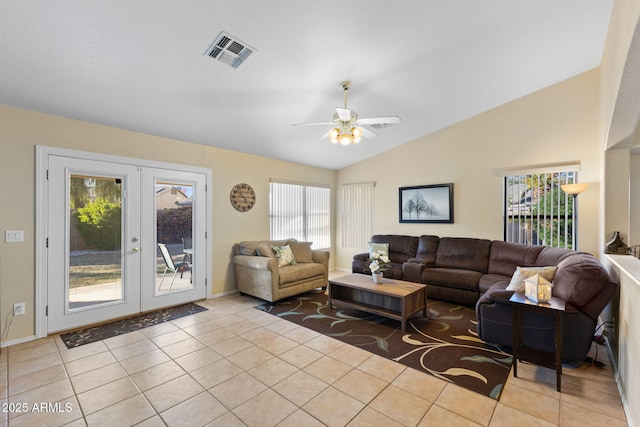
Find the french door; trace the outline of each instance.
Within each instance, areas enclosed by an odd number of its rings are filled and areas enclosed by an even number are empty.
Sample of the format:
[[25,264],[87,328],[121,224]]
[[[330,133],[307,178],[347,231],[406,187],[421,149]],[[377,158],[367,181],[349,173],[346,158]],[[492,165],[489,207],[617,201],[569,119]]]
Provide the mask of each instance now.
[[45,214],[46,248],[40,265],[45,266],[40,302],[46,304],[46,334],[127,316],[138,313],[206,298],[207,258],[206,231],[208,223],[206,185],[209,177],[204,173],[164,164],[142,165],[128,159],[105,157],[101,159],[52,154],[41,155],[48,174],[42,199],[46,206],[39,210]]

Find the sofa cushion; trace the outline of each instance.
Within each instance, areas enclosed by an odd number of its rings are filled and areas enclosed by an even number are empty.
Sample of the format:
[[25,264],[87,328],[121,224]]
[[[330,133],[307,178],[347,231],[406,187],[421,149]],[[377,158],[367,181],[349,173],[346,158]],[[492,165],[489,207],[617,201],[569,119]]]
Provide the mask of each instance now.
[[572,250],[568,249],[545,246],[538,256],[538,257],[535,263],[536,266],[544,266],[557,265],[564,259],[572,255],[576,254],[576,252]]
[[420,259],[420,262],[425,264],[432,267],[435,263],[438,245],[440,239],[438,236],[430,235],[421,235],[419,238],[417,252],[415,258]]
[[533,246],[514,243],[501,241],[493,241],[491,245],[489,261],[488,273],[509,276],[513,275],[518,266],[534,266],[538,257],[544,246]]
[[273,258],[274,259],[276,258],[275,254],[272,249],[271,246],[265,243],[261,243],[263,244],[259,244],[256,248],[256,251],[257,255],[265,257]]
[[479,280],[484,274],[479,272],[470,270],[443,268],[426,268],[422,274],[422,284],[439,285],[453,288],[478,291]]
[[435,267],[442,268],[470,270],[478,272],[487,273],[491,241],[485,239],[463,238],[441,238],[438,247]]
[[302,242],[291,240],[289,240],[288,243],[293,253],[293,255],[297,263],[305,263],[314,262],[313,257],[312,249],[311,248],[312,242]]
[[257,246],[264,242],[256,241],[244,241],[237,244],[239,254],[244,255],[248,255],[252,256],[257,254],[256,253]]
[[551,282],[554,279],[558,266],[547,266],[545,267],[517,267],[506,289],[507,291],[523,292],[525,289],[525,280],[538,274],[541,277]]
[[497,288],[506,289],[512,277],[497,274],[493,274],[489,273],[484,275],[480,278],[478,286],[481,293],[485,293],[486,292],[495,285]]
[[296,261],[290,246],[288,245],[278,246],[272,245],[272,248],[278,262],[279,267],[287,265],[292,265],[296,264]]
[[393,235],[373,235],[370,242],[377,243],[389,243],[389,257],[392,262],[396,262],[403,263],[416,256],[418,244],[418,237],[413,236]]
[[280,280],[279,287],[285,287],[293,285],[300,281],[309,279],[318,276],[324,275],[325,269],[323,265],[318,263],[299,263],[292,265],[287,265],[280,267],[279,272]]
[[257,247],[261,244],[280,246],[287,244],[286,240],[272,240],[274,241],[265,240],[263,241],[243,241],[238,243],[237,246],[238,253],[236,254],[243,255],[248,255],[252,256],[257,255]]

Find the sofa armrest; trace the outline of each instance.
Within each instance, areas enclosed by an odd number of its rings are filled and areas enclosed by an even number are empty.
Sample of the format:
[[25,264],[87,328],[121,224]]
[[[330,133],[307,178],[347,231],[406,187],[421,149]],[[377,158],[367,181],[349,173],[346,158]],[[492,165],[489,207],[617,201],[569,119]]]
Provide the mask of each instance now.
[[403,280],[417,283],[421,283],[422,277],[422,273],[427,266],[428,265],[420,263],[414,262],[406,262],[402,264],[403,276]]
[[498,303],[507,304],[511,304],[510,299],[515,292],[510,290],[508,291],[502,288],[495,289],[492,287],[479,299],[478,304],[489,304]]
[[240,255],[236,255],[233,259],[234,264],[241,267],[254,269],[261,270],[267,270],[279,274],[277,259],[273,258],[260,256]]
[[312,250],[312,254],[313,260],[316,263],[322,264],[328,266],[330,256],[330,252],[329,251],[321,250]]
[[365,261],[369,259],[369,255],[371,255],[367,252],[368,253],[360,253],[353,256],[353,260],[358,260]]
[[279,293],[280,277],[278,263],[275,258],[257,256],[241,255],[237,255],[232,259],[235,265],[237,286],[239,291],[269,301],[276,301],[279,297]]

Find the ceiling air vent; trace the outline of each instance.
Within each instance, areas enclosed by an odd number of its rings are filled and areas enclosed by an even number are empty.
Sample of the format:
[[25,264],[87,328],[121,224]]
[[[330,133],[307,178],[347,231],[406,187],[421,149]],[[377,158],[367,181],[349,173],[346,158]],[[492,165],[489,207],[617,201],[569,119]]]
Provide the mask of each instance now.
[[245,60],[257,50],[223,31],[218,36],[205,52],[204,54],[220,61],[236,69],[245,62]]

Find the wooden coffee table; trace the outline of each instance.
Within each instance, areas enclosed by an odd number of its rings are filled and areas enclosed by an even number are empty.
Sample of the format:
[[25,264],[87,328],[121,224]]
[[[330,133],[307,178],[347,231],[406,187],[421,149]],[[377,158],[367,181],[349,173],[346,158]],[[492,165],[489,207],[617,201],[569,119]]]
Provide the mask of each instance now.
[[329,280],[327,305],[330,311],[334,306],[334,302],[340,305],[356,309],[400,321],[402,331],[406,331],[406,321],[414,314],[422,310],[423,316],[427,317],[426,299],[427,295],[426,285],[399,280],[383,278],[383,283],[374,284],[371,276],[362,274],[352,274]]

